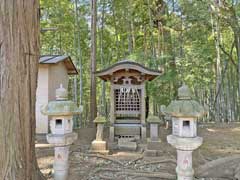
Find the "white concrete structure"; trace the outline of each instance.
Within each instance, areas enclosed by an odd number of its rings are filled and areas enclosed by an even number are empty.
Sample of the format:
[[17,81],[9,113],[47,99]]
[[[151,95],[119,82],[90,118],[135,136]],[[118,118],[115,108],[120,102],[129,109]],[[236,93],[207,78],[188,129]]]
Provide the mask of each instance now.
[[55,146],[55,155],[53,168],[54,170],[54,179],[57,180],[67,180],[68,174],[69,163],[68,162],[69,151],[69,147],[77,138],[77,133],[72,132],[73,128],[72,123],[73,125],[73,115],[75,114],[79,114],[83,110],[77,107],[72,101],[68,101],[67,98],[67,91],[61,86],[60,88],[56,90],[56,99],[55,101],[51,101],[46,105],[42,107],[41,111],[42,113],[51,117],[50,119],[51,129],[51,133],[47,135],[47,141]]
[[36,133],[41,134],[45,134],[49,132],[48,116],[42,114],[40,111],[41,106],[48,103],[50,101],[55,99],[55,89],[59,88],[59,84],[60,84],[64,85],[62,86],[68,88],[68,75],[73,75],[78,73],[76,69],[69,56],[41,56],[39,62],[38,82],[36,96]]
[[192,167],[192,154],[193,150],[197,149],[202,143],[203,139],[197,136],[197,118],[201,117],[205,114],[205,110],[196,100],[192,100],[191,93],[189,89],[186,85],[184,85],[178,89],[178,100],[172,101],[166,110],[167,114],[171,115],[172,119],[172,135],[167,136],[167,140],[169,144],[170,144],[177,149],[177,166],[176,171],[178,180],[193,180],[194,171]]

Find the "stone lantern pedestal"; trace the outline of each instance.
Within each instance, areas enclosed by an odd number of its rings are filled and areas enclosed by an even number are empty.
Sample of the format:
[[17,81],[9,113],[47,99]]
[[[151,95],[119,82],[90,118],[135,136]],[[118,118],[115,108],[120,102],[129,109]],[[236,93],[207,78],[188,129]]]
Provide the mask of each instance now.
[[153,157],[158,155],[158,153],[161,148],[161,138],[160,140],[158,133],[159,135],[159,125],[161,122],[161,120],[156,116],[149,116],[147,120],[147,121],[150,125],[150,138],[147,139],[147,147],[144,152],[144,156],[153,156]]
[[191,180],[193,179],[194,171],[192,167],[192,154],[193,150],[197,149],[202,143],[203,139],[201,137],[187,138],[178,137],[174,135],[170,135],[166,137],[169,144],[170,144],[177,149],[177,165],[176,172],[178,176],[178,180]]
[[104,124],[106,123],[106,119],[105,118],[101,116],[97,116],[95,120],[94,121],[97,125],[96,139],[92,142],[91,148],[91,152],[95,153],[108,154],[109,151],[107,149],[107,145],[106,141],[103,140],[103,138]]
[[196,101],[192,99],[191,94],[189,88],[185,85],[184,85],[178,89],[178,100],[172,101],[166,110],[167,114],[171,115],[172,119],[172,135],[167,136],[167,140],[169,144],[170,144],[177,149],[177,164],[176,171],[178,180],[193,180],[194,172],[192,165],[192,152],[196,149],[202,144],[203,140],[202,138],[197,136],[197,118],[202,117],[205,113],[205,109]]
[[58,135],[48,134],[47,136],[47,140],[49,144],[53,144],[55,146],[54,149],[54,162],[53,166],[54,172],[54,179],[57,180],[67,180],[68,174],[69,162],[68,164],[69,150],[70,146],[76,139],[77,141],[77,134],[75,133],[70,133],[62,136],[63,135]]
[[54,145],[54,162],[53,166],[54,172],[54,180],[67,180],[68,174],[69,162],[68,164],[69,150],[70,146],[77,138],[77,134],[73,130],[73,114],[79,114],[82,110],[78,108],[72,101],[67,101],[67,92],[61,85],[60,88],[56,90],[56,101],[52,101],[42,108],[42,113],[51,117],[50,120],[50,125],[51,133],[47,135],[47,142]]

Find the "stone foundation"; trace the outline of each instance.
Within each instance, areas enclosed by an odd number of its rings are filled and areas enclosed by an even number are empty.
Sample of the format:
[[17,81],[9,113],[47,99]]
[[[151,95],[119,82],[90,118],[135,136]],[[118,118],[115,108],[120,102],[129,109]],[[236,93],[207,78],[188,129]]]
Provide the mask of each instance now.
[[125,137],[123,138],[119,138],[118,141],[118,148],[119,150],[123,150],[136,151],[137,147],[137,144],[135,138],[130,138],[132,137],[127,138]]
[[193,150],[197,149],[202,143],[202,138],[197,136],[197,137],[190,138],[186,138],[180,137],[173,135],[168,135],[167,138],[168,143],[175,147],[177,150],[177,166],[176,171],[178,179],[179,180],[193,180],[194,171],[192,167],[192,154]]
[[106,141],[100,141],[94,140],[92,143],[90,152],[95,153],[108,154],[109,152],[107,149],[107,145]]

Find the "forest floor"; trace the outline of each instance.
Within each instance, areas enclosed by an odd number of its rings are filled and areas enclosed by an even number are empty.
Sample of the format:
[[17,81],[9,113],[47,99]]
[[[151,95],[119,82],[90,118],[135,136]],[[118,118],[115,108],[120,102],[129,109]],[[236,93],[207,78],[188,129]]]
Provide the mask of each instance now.
[[[152,177],[154,176],[158,177],[159,173],[168,174],[175,174],[176,149],[170,146],[166,141],[166,136],[172,133],[170,129],[167,130],[162,127],[160,129],[160,137],[162,141],[162,146],[160,156],[152,158],[150,157],[143,157],[143,153],[144,145],[141,145],[136,152],[126,151],[113,151],[108,156],[94,155],[89,153],[91,142],[95,137],[95,131],[91,128],[78,129],[78,140],[71,146],[69,159],[70,163],[69,176],[68,180],[99,180],[103,179],[122,180],[129,180],[133,179],[137,180],[160,179]],[[240,135],[240,124],[236,123],[230,124],[225,124],[209,124],[199,125],[198,130],[198,135],[202,137],[204,141],[202,146],[193,153],[193,166],[195,168],[209,161],[235,154],[240,154],[240,143],[239,139]],[[53,154],[54,154],[53,147],[47,143],[45,137],[41,136],[37,136],[36,143],[36,150],[39,166],[42,172],[49,180],[53,179],[52,174]],[[105,135],[107,136],[107,131]]]

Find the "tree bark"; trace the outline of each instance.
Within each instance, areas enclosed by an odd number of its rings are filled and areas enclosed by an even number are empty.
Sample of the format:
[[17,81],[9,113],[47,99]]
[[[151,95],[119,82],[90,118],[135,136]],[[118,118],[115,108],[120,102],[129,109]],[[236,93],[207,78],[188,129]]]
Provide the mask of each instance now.
[[39,2],[36,0],[2,0],[0,3],[0,82],[0,163],[0,180],[36,180],[43,179],[38,168],[35,153],[35,108],[38,66],[39,52]]
[[96,5],[97,7],[96,0],[91,0],[91,81],[90,98],[90,122],[92,125],[93,121],[97,115],[96,95],[96,78],[94,72],[95,74],[96,68],[96,28],[97,14],[97,10]]

